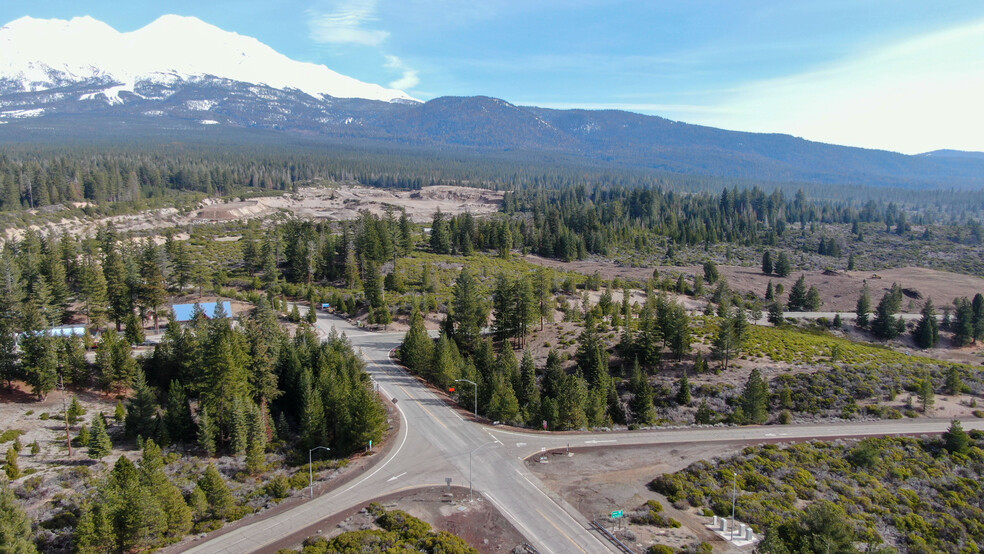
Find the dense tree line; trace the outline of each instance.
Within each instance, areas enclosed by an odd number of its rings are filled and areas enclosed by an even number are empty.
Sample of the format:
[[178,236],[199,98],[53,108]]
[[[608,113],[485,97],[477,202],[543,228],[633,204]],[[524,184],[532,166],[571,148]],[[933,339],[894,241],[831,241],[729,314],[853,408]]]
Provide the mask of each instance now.
[[[519,361],[512,347],[522,345],[522,338],[543,312],[537,297],[550,294],[555,285],[541,272],[512,279],[500,275],[493,286],[491,307],[484,299],[487,291],[466,266],[456,280],[448,313],[436,342],[428,336],[420,313],[412,315],[410,328],[400,348],[400,358],[410,370],[442,388],[454,388],[457,400],[468,409],[477,402],[478,412],[494,420],[539,427],[545,423],[549,429],[575,429],[629,422],[648,425],[654,421],[654,394],[646,376],[657,370],[665,351],[678,358],[690,350],[691,334],[688,315],[681,305],[653,293],[641,308],[630,305],[627,290],[620,305],[612,301],[611,292],[606,290],[597,304],[584,303],[582,311],[574,309],[584,321],[572,367],[568,369],[558,353],[550,350],[543,368],[536,367],[530,352],[524,352]],[[602,336],[602,329],[621,330],[621,340],[615,351],[622,363],[615,367],[611,362],[612,354]],[[489,321],[490,312],[495,315],[490,334],[482,334]],[[621,399],[621,392],[629,393],[634,400],[628,405]]]

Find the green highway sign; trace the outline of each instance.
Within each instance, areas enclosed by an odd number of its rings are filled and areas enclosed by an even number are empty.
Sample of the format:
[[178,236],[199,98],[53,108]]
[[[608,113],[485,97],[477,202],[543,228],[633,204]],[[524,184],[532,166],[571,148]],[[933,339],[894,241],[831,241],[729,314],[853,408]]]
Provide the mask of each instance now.
[[624,511],[622,510],[618,510],[616,511],[612,511],[611,514],[611,518],[614,519],[620,518],[624,516]]

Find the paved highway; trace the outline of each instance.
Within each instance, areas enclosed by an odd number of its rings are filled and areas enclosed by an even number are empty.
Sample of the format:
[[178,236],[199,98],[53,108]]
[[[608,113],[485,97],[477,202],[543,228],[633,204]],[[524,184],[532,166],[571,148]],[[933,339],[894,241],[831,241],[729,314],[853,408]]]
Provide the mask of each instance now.
[[[890,434],[914,434],[938,432],[947,428],[949,421],[925,419],[814,425],[748,427],[715,427],[605,433],[535,433],[475,424],[444,403],[435,393],[389,360],[389,352],[402,341],[403,333],[371,333],[352,326],[340,319],[319,312],[318,326],[322,332],[343,331],[368,362],[367,368],[379,386],[380,393],[394,401],[402,421],[399,433],[384,459],[355,480],[296,507],[191,546],[187,552],[216,553],[250,552],[262,549],[329,516],[393,492],[423,486],[444,486],[448,477],[457,485],[467,486],[470,472],[475,490],[480,492],[542,553],[594,553],[610,551],[610,545],[589,529],[587,520],[561,498],[549,491],[525,466],[522,460],[545,449],[626,446],[715,441],[758,440],[768,441]],[[984,429],[983,420],[964,421],[965,429]]]

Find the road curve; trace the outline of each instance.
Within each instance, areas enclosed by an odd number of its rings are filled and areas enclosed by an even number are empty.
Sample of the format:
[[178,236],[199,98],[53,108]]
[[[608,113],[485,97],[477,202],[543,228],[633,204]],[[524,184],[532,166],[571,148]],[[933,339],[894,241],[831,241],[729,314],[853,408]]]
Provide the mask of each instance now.
[[[393,400],[403,422],[394,443],[384,459],[355,480],[293,508],[191,546],[186,552],[203,553],[236,553],[263,550],[284,537],[297,533],[333,514],[361,505],[386,494],[423,486],[444,486],[448,477],[457,485],[469,486],[469,475],[475,488],[491,503],[543,554],[592,553],[612,551],[610,545],[589,529],[587,519],[561,498],[547,489],[526,467],[523,460],[541,451],[569,447],[573,449],[722,441],[773,441],[882,435],[939,433],[947,428],[949,420],[925,419],[803,425],[666,429],[601,433],[539,433],[476,424],[466,420],[425,385],[390,360],[388,353],[402,341],[403,333],[370,333],[355,327],[340,319],[319,312],[317,324],[321,333],[344,332],[357,352],[361,353],[380,393]],[[983,420],[965,420],[964,429],[984,429]]]

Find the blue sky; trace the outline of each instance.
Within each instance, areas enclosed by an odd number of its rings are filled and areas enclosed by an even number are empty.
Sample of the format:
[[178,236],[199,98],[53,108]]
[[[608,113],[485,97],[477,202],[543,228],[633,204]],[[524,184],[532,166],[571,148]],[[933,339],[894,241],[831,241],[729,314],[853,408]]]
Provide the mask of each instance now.
[[483,0],[475,3],[456,0],[180,0],[158,1],[36,0],[0,2],[0,23],[22,16],[67,18],[88,14],[124,32],[138,28],[166,13],[196,16],[219,27],[257,38],[294,59],[320,63],[358,79],[403,89],[423,100],[444,95],[490,95],[516,103],[554,107],[619,108],[728,129],[788,133],[815,140],[915,153],[940,148],[984,150],[984,2],[957,0],[810,0],[759,2],[739,0]]

